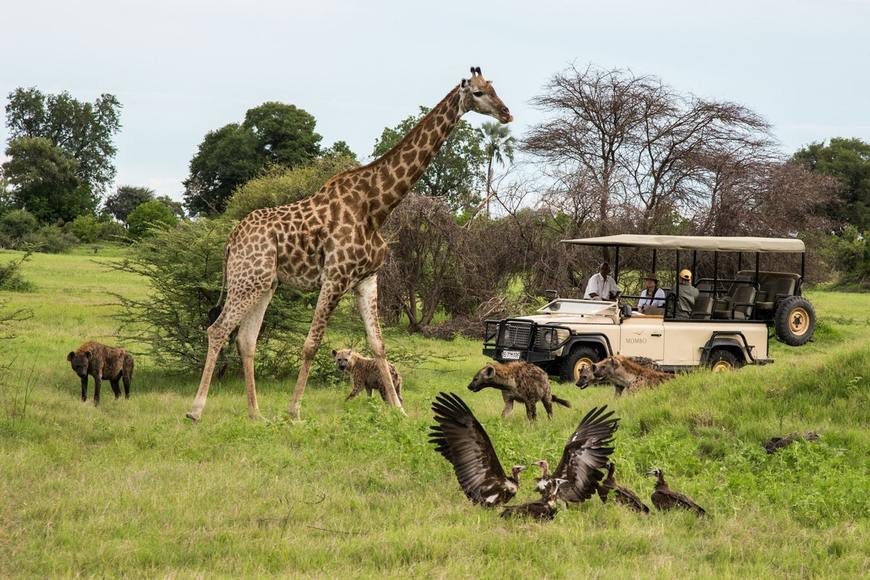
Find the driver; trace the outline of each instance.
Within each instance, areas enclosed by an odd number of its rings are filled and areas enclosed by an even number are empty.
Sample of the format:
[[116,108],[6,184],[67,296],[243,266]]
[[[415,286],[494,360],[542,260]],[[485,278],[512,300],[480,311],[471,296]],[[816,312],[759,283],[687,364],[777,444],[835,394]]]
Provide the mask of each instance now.
[[610,267],[608,262],[602,262],[599,267],[598,272],[590,278],[586,288],[584,299],[613,301],[617,300],[621,293],[621,291],[615,281],[610,275]]

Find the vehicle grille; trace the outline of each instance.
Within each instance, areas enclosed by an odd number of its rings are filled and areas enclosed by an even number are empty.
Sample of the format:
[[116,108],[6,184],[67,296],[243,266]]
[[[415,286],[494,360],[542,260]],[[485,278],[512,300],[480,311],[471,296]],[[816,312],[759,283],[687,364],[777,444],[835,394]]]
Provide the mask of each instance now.
[[501,335],[498,346],[508,348],[519,348],[526,349],[530,346],[531,324],[505,323]]

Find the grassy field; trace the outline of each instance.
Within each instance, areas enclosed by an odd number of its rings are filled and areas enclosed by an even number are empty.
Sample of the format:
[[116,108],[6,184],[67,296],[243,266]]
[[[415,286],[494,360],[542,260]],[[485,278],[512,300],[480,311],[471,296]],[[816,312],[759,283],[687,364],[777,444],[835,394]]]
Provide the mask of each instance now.
[[[30,294],[0,294],[10,307],[30,307],[34,317],[17,325],[18,338],[0,345],[12,369],[0,377],[0,576],[232,576],[641,577],[868,577],[870,563],[870,295],[810,292],[821,322],[815,342],[798,349],[771,343],[775,364],[724,375],[701,372],[681,376],[657,390],[615,400],[611,387],[580,390],[566,384],[553,389],[575,405],[570,411],[557,406],[555,419],[528,426],[522,411],[500,420],[501,399],[495,390],[472,394],[465,388],[474,371],[486,362],[476,341],[442,343],[388,330],[388,343],[424,352],[430,359],[414,368],[398,365],[405,376],[407,419],[371,400],[342,401],[348,390],[311,384],[303,402],[303,422],[286,419],[293,379],[259,382],[260,406],[266,421],[248,421],[243,383],[237,376],[214,384],[201,425],[184,420],[199,377],[165,375],[139,356],[130,401],[113,401],[107,384],[100,409],[79,401],[79,384],[64,356],[86,338],[112,342],[114,307],[106,291],[137,296],[149,291],[141,279],[106,270],[87,248],[76,255],[34,255],[23,272],[38,288]],[[432,398],[441,389],[460,393],[489,431],[503,464],[530,463],[542,457],[554,461],[582,414],[592,405],[610,404],[622,418],[614,456],[622,482],[647,499],[654,483],[642,474],[654,465],[664,469],[672,486],[689,494],[712,515],[702,521],[687,513],[638,515],[596,500],[559,514],[552,523],[509,522],[466,501],[447,463],[426,444]],[[808,429],[822,433],[819,444],[799,443],[768,456],[759,444],[770,436]],[[527,477],[517,499],[533,497]],[[118,251],[101,249],[97,259],[113,259]],[[0,262],[14,256],[0,251]]]

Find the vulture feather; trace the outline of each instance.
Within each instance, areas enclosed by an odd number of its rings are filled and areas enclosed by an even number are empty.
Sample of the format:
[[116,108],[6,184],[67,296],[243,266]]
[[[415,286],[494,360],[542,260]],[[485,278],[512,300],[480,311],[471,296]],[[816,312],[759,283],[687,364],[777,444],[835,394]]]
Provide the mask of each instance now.
[[633,491],[621,485],[614,478],[615,464],[611,462],[607,464],[608,470],[607,476],[603,482],[599,485],[598,492],[600,498],[603,503],[606,503],[609,493],[613,491],[616,503],[638,512],[649,513],[649,509]]
[[651,497],[652,502],[658,510],[664,511],[676,508],[686,509],[691,511],[700,516],[706,515],[706,511],[685,494],[670,489],[665,481],[662,470],[655,468],[645,475],[658,477],[655,489]]

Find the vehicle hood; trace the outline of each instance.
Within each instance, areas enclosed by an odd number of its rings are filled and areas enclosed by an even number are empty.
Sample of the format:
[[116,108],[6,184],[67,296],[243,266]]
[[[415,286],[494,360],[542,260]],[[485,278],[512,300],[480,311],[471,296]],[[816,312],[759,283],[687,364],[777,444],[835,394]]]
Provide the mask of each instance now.
[[588,315],[552,313],[554,314],[546,314],[523,316],[515,317],[515,319],[530,321],[540,325],[551,325],[570,326],[596,324],[604,324],[613,325],[615,321],[609,316],[596,315],[594,314]]

